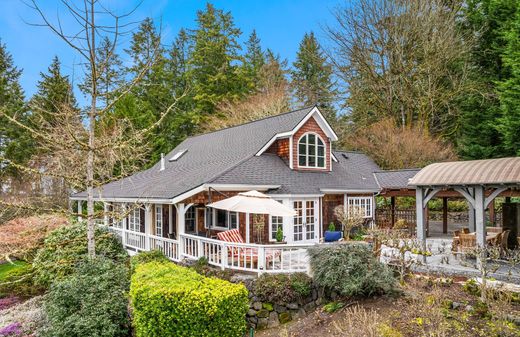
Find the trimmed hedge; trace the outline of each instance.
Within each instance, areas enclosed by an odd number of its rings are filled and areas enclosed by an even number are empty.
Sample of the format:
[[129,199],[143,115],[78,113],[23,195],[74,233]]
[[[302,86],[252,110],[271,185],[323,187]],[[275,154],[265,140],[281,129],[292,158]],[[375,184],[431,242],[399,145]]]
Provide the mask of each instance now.
[[137,266],[143,264],[150,262],[167,262],[169,261],[167,257],[159,250],[153,250],[149,251],[146,251],[140,252],[130,258],[130,266],[131,274],[133,274]]
[[150,262],[145,264],[138,265],[132,277],[130,291],[131,305],[133,309],[133,323],[137,337],[172,336],[234,336],[239,337],[243,336],[246,330],[246,315],[248,308],[248,292],[242,284],[235,284],[215,278],[207,278],[190,269],[178,266],[170,262]]

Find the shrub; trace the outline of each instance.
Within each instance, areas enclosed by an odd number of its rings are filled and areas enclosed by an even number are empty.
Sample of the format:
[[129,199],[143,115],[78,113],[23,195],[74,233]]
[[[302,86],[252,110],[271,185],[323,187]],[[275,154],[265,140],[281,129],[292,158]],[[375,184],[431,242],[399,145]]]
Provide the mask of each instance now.
[[295,273],[290,275],[286,274],[263,274],[254,282],[254,294],[263,301],[275,303],[287,302],[294,302],[310,295],[312,288],[312,279],[304,273]]
[[311,267],[313,271],[313,278],[318,285],[335,291],[344,296],[351,296],[362,295],[367,296],[392,292],[395,288],[396,281],[390,269],[385,265],[376,260],[373,254],[372,249],[368,244],[358,243],[324,246],[319,246],[309,249],[310,261]]
[[1,311],[0,318],[0,327],[6,328],[9,326],[21,326],[21,330],[23,331],[23,336],[39,336],[42,329],[46,323],[45,316],[43,309],[43,296],[38,296]]
[[[48,286],[55,280],[59,280],[73,273],[77,265],[88,258],[86,225],[80,222],[52,231],[45,240],[44,245],[38,252],[33,262],[33,266],[36,273],[35,278],[37,283],[43,286]],[[126,261],[128,256],[125,250],[114,234],[109,233],[107,229],[98,227],[95,232],[96,248],[96,255],[108,258],[118,262]]]
[[135,269],[138,265],[146,263],[155,261],[158,262],[165,262],[169,261],[167,257],[159,250],[150,250],[152,251],[147,251],[141,252],[136,255],[132,256],[130,260],[131,273],[133,274],[135,270]]
[[148,336],[243,336],[246,329],[245,315],[248,309],[248,294],[246,288],[240,284],[234,284],[215,278],[207,278],[188,268],[178,266],[172,263],[151,262],[137,266],[136,270],[132,277],[130,292],[130,296],[133,312],[135,332],[137,337]]
[[11,296],[15,296],[23,298],[29,298],[43,293],[45,289],[36,283],[34,277],[35,273],[31,265],[25,264],[19,266],[4,273],[0,282],[0,297]]
[[49,328],[45,330],[43,335],[57,337],[81,336],[104,337],[127,336],[129,331],[129,323],[127,310],[128,272],[126,266],[118,264],[107,258],[97,257],[96,259],[83,261],[72,275],[54,283],[45,299],[45,310],[49,323]]

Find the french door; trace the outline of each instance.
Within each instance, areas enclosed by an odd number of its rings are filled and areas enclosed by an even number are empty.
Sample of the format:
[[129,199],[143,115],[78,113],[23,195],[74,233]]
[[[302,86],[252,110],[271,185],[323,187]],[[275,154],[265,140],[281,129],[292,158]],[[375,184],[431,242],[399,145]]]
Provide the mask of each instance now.
[[293,200],[293,208],[297,213],[293,220],[293,226],[292,241],[296,243],[309,242],[318,242],[319,232],[318,224],[319,226],[318,215],[319,213],[317,200],[313,199],[305,199],[303,200]]

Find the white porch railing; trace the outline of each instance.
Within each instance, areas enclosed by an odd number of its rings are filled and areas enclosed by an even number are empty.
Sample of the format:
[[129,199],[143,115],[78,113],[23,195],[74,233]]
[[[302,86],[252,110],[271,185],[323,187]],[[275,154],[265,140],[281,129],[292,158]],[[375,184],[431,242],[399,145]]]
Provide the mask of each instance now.
[[179,240],[170,239],[110,226],[109,230],[121,238],[123,245],[134,250],[139,251],[158,249],[164,253],[170,260],[177,262],[185,258],[195,260],[205,256],[209,264],[223,269],[227,269],[259,273],[278,273],[309,272],[309,260],[307,249],[315,244],[299,244],[267,245],[226,242],[188,234],[179,234]]

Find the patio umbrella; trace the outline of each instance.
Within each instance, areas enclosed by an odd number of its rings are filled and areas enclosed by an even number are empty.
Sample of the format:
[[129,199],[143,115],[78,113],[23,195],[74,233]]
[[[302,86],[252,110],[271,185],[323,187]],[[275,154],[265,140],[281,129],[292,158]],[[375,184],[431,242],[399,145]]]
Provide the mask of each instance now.
[[258,214],[267,214],[273,216],[295,216],[296,212],[291,208],[284,205],[279,202],[274,200],[269,196],[255,190],[247,192],[244,192],[232,197],[206,205],[209,207],[224,210],[236,212]]

